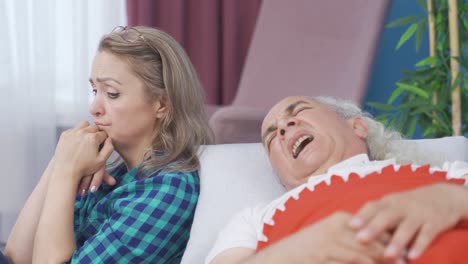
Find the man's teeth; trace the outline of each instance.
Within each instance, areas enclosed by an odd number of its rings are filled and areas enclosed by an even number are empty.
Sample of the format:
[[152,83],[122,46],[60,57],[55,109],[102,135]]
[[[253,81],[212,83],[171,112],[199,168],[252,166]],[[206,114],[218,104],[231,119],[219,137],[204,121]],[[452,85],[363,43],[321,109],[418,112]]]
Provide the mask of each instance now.
[[297,157],[298,153],[299,147],[303,141],[309,138],[309,136],[305,135],[301,137],[294,143],[292,151],[294,153],[292,153],[294,157]]

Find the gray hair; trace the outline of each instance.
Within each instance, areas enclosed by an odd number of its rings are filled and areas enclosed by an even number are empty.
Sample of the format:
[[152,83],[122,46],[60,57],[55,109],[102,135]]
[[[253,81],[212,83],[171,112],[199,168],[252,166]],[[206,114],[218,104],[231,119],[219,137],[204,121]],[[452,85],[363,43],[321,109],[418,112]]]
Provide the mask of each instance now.
[[368,155],[371,160],[381,160],[395,158],[397,163],[401,164],[408,163],[417,163],[415,164],[431,163],[437,165],[441,163],[440,157],[432,157],[419,151],[414,143],[403,139],[402,135],[397,131],[390,128],[386,128],[382,123],[374,119],[371,114],[364,111],[354,103],[350,101],[323,96],[313,97],[317,101],[326,105],[336,112],[340,116],[346,119],[358,116],[363,118],[366,122],[368,126],[368,135],[366,139],[368,150]]

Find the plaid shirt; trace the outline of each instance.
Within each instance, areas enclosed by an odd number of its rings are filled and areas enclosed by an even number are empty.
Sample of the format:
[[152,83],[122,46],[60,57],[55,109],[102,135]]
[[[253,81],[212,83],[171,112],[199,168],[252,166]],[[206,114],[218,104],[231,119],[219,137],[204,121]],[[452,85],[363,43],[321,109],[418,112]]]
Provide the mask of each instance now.
[[127,172],[126,167],[123,163],[110,173],[117,179],[117,184],[112,187],[103,184],[96,193],[89,193],[84,197],[77,196],[74,213],[74,227],[77,250],[73,253],[70,263],[179,263],[187,243],[199,193],[199,178],[197,172],[171,172],[167,173],[158,171],[151,173],[150,177],[143,179],[137,177],[137,167]]

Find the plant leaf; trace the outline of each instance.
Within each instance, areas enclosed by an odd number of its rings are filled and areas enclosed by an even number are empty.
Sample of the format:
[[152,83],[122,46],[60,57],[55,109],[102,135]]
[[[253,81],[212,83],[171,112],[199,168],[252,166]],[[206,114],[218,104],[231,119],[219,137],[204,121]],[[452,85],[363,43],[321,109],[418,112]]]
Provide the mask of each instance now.
[[439,11],[436,16],[435,19],[435,23],[438,24],[442,24],[443,20],[444,16],[443,18],[443,14],[442,10],[439,10]]
[[433,111],[437,111],[436,107],[434,105],[430,105],[428,106],[417,108],[412,111],[411,111],[410,115],[415,116],[424,113],[432,113]]
[[396,110],[395,109],[395,107],[389,104],[387,104],[376,102],[368,102],[367,105],[376,109],[379,110],[388,112]]
[[417,27],[415,39],[415,44],[416,52],[420,52],[419,51],[421,44],[423,35],[427,28],[427,23],[425,19],[419,22]]
[[403,25],[408,24],[412,22],[418,18],[415,16],[406,16],[393,21],[387,24],[386,27],[389,28],[397,27]]
[[392,104],[400,94],[404,91],[405,91],[405,89],[401,87],[397,87],[392,93],[387,103],[390,104]]
[[424,98],[424,99],[428,99],[429,98],[429,94],[424,90],[416,86],[412,85],[404,84],[406,83],[397,82],[397,86],[402,88],[412,93],[420,96]]
[[414,66],[419,67],[430,65],[436,64],[438,61],[439,60],[437,56],[430,56],[426,58],[422,60],[421,60]]
[[408,28],[403,34],[400,39],[396,47],[396,50],[398,50],[403,44],[409,40],[415,32],[417,30],[417,26],[419,26],[415,23],[408,27]]
[[451,83],[451,91],[452,91],[461,84],[461,83],[463,79],[462,73],[460,71],[457,75],[457,76],[454,82],[453,83],[452,85]]
[[442,127],[451,127],[451,125],[449,125],[450,120],[446,120],[442,117],[438,116],[440,115],[435,115],[436,124],[438,124]]
[[417,1],[419,5],[423,10],[427,11],[426,5],[424,0],[417,0]]
[[[464,93],[468,93],[468,76],[466,76],[464,80],[464,83],[462,91],[464,91]],[[467,111],[466,113],[468,113]],[[467,115],[468,117],[468,114]]]
[[423,137],[427,137],[432,132],[432,128],[433,127],[430,126],[426,127],[426,128],[422,134]]
[[416,129],[417,122],[417,118],[413,118],[409,126],[409,128],[407,134],[407,135],[411,137],[413,136]]

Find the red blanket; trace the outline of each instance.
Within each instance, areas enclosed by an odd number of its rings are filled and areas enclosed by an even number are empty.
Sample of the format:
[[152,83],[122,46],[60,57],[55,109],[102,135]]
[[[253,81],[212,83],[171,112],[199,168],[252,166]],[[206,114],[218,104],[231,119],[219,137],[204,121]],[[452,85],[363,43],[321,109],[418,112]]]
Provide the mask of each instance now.
[[[273,218],[275,225],[264,224],[263,234],[268,238],[268,242],[259,241],[257,245],[257,252],[284,237],[320,220],[337,211],[346,211],[354,213],[369,201],[378,199],[390,193],[408,191],[426,185],[443,182],[463,185],[464,180],[446,179],[446,172],[438,171],[431,174],[428,165],[420,167],[413,172],[410,165],[401,166],[396,172],[392,164],[391,165],[382,169],[381,173],[374,172],[361,179],[357,174],[350,174],[347,183],[340,176],[332,176],[330,186],[323,182],[315,187],[312,192],[306,187],[300,194],[297,200],[290,197],[285,203],[286,211],[276,210]],[[408,263],[417,264],[423,263],[446,264],[468,264],[468,223],[462,223],[455,228],[440,234],[420,258]]]

